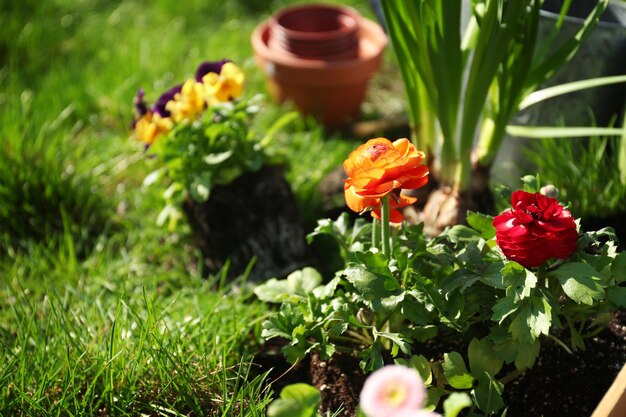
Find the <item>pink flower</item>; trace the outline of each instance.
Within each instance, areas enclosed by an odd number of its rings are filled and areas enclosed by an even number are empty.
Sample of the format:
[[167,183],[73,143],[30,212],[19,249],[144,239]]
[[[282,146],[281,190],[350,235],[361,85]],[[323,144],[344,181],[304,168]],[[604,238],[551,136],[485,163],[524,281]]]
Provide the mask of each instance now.
[[[426,390],[423,382],[419,374],[416,370],[400,365],[389,365],[378,370],[371,374],[366,381],[360,395],[360,406],[363,412],[369,417],[396,417],[401,412],[413,412],[409,415],[419,416],[426,397]],[[410,414],[401,414],[407,416]]]
[[434,412],[430,412],[425,410],[400,410],[402,411],[395,412],[390,416],[393,417],[443,417],[439,414]]

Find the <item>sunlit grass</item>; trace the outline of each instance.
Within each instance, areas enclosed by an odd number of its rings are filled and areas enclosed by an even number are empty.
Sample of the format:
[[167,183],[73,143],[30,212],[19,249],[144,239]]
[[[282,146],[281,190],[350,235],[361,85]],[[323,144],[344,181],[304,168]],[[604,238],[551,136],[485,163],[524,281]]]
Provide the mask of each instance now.
[[[278,8],[293,1],[214,0],[170,1],[54,1],[10,0],[2,8],[3,22],[0,32],[0,232],[0,415],[14,416],[145,415],[261,416],[274,391],[265,386],[264,371],[251,363],[260,343],[258,325],[267,311],[243,284],[220,284],[220,276],[205,278],[184,222],[174,233],[156,226],[156,218],[162,206],[162,188],[143,188],[141,183],[155,161],[146,160],[142,145],[131,137],[132,99],[140,86],[148,92],[158,92],[190,76],[201,61],[231,58],[246,72],[246,94],[265,92],[264,78],[253,59],[249,38],[253,27]],[[316,200],[317,185],[325,174],[340,164],[350,144],[341,133],[330,138],[316,123],[297,120],[276,137],[291,161],[285,170],[308,223],[321,214],[322,204]],[[288,110],[271,106],[259,122],[259,130]],[[371,16],[367,3],[356,0],[349,2]]]
[[620,178],[620,172],[618,164],[620,137],[592,137],[590,138],[573,138],[549,139],[541,140],[527,152],[531,160],[536,166],[542,177],[542,182],[553,184],[560,190],[560,200],[571,203],[571,210],[576,216],[591,217],[607,217],[613,214],[623,211],[623,206],[626,201],[626,186]]

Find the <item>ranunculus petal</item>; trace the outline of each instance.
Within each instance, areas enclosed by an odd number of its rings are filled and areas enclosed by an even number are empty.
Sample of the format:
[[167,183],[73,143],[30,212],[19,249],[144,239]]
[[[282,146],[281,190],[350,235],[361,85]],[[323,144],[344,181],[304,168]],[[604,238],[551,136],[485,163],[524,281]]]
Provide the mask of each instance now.
[[494,218],[493,224],[496,230],[496,240],[503,253],[508,259],[513,260],[528,268],[540,266],[551,258],[566,259],[576,250],[578,235],[575,223],[570,212],[559,205],[557,200],[545,196],[538,193],[532,194],[519,190],[511,194],[512,209],[508,210]]
[[359,213],[365,210],[370,207],[376,206],[378,203],[378,199],[374,198],[363,197],[355,192],[355,187],[349,186],[344,189],[344,194],[347,206],[352,210]]
[[[343,165],[347,175],[346,184],[355,188],[349,192],[366,199],[371,202],[391,194],[394,190],[407,189],[417,189],[427,184],[428,168],[422,164],[424,160],[424,153],[417,150],[411,142],[405,138],[392,142],[385,138],[374,138],[361,145],[351,153]],[[348,206],[362,206],[362,199],[358,205],[354,204],[355,196],[346,194],[346,199],[352,199]]]
[[[399,209],[410,205],[416,202],[417,198],[409,196],[401,195],[398,196],[392,195],[389,200],[390,204],[390,223],[400,223],[404,220],[404,216]],[[381,219],[381,204],[380,199],[377,207],[373,208],[371,213],[373,217],[377,219]]]

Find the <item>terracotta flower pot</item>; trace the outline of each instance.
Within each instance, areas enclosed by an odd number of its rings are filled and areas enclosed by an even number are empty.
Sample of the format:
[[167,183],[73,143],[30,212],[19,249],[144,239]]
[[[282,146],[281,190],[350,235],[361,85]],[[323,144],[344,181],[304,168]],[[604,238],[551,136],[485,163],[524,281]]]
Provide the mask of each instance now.
[[[273,33],[271,22],[274,18],[260,24],[254,31],[251,39],[257,63],[265,73],[270,93],[280,102],[287,100],[293,101],[302,113],[315,115],[329,128],[343,127],[358,117],[361,104],[365,96],[367,85],[373,73],[380,68],[382,53],[387,43],[387,39],[381,27],[372,21],[356,15],[358,26],[358,46],[355,57],[337,59],[337,57],[325,58],[300,57],[291,50],[287,50],[276,46],[277,42]],[[335,23],[328,27],[337,29],[324,32],[349,32],[349,24],[343,25]],[[302,30],[300,35],[312,34],[310,30]],[[276,15],[280,19],[281,13]]]
[[285,52],[299,58],[334,60],[354,58],[358,55],[358,48],[360,23],[358,13],[351,8],[318,4],[287,7],[274,15],[269,19],[270,35],[268,46],[273,50]]

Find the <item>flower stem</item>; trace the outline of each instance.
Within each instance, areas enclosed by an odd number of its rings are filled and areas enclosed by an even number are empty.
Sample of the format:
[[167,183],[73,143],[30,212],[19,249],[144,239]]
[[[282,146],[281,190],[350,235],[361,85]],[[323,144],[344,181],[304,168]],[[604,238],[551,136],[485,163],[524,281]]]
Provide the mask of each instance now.
[[500,379],[499,382],[505,385],[509,383],[518,378],[523,373],[516,369],[511,372]]
[[384,255],[389,259],[391,254],[390,239],[390,215],[389,196],[382,197],[381,218],[381,227],[382,249]]
[[574,354],[570,348],[562,341],[556,337],[550,334],[548,334],[547,337],[551,339],[557,343],[560,346],[568,353],[571,355],[573,355]]
[[378,246],[378,242],[380,242],[380,222],[378,219],[374,218],[372,220],[372,229],[371,246],[372,248],[376,248]]

